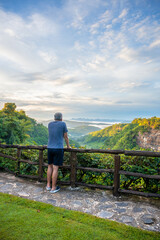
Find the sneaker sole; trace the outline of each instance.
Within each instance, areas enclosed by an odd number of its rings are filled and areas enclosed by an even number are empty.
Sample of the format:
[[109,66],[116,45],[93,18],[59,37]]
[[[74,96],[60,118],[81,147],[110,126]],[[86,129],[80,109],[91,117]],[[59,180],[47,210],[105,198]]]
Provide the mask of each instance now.
[[59,191],[61,189],[56,189],[58,190],[54,190],[52,191],[51,189],[50,193],[55,193]]

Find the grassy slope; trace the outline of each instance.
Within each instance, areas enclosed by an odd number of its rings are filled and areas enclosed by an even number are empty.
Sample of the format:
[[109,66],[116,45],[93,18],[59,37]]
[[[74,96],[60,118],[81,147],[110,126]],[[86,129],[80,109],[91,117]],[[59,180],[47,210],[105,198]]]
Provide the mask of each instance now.
[[33,201],[17,197],[11,195],[5,194],[0,193],[0,238],[2,240],[31,240],[29,239],[39,240],[46,239],[44,240],[53,239],[59,240],[62,239],[76,240],[81,239],[87,240],[94,239],[104,240],[102,239],[111,240],[119,240],[123,239],[134,240],[158,240],[160,236],[158,233],[145,231],[108,220],[102,219],[75,211],[61,209],[61,208],[54,207],[51,205]]

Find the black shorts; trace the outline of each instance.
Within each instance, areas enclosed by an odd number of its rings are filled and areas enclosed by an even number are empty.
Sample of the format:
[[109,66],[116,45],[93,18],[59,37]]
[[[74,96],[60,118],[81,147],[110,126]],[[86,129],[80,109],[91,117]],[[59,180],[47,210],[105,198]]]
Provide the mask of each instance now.
[[63,149],[56,149],[48,148],[48,164],[52,164],[57,166],[61,166],[63,165],[63,161],[64,151]]

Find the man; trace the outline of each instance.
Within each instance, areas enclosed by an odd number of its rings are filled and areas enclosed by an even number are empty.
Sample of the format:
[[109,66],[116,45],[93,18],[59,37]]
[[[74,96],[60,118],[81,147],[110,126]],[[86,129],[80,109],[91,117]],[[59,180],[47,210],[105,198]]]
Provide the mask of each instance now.
[[[48,161],[47,180],[47,184],[46,189],[51,193],[55,193],[59,191],[60,190],[59,186],[56,186],[57,179],[59,166],[63,165],[63,157],[64,153],[63,146],[63,138],[64,138],[68,149],[69,148],[70,148],[68,136],[67,132],[68,132],[66,125],[66,123],[62,121],[62,114],[60,113],[55,113],[54,118],[55,121],[49,123],[48,126],[49,135],[48,146],[47,145],[48,151]],[[51,177],[52,179],[52,189],[51,186]]]

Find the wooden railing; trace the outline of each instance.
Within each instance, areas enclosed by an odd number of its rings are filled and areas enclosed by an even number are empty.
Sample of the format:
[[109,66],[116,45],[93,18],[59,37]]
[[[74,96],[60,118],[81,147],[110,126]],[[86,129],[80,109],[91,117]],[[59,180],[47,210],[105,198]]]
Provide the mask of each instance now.
[[[160,180],[160,175],[149,175],[141,173],[138,173],[120,170],[120,155],[123,154],[127,156],[135,156],[156,157],[160,157],[160,152],[140,151],[113,150],[89,149],[64,149],[65,152],[70,152],[70,165],[61,166],[62,169],[70,169],[70,181],[59,181],[59,183],[66,185],[71,185],[73,188],[80,185],[82,186],[98,188],[104,189],[113,190],[113,195],[118,196],[122,193],[126,193],[149,197],[160,197],[160,194],[156,193],[149,193],[130,190],[122,189],[120,187],[120,175],[127,175],[137,177]],[[39,181],[46,181],[46,178],[43,177],[43,168],[48,166],[48,164],[44,162],[43,155],[43,151],[48,147],[44,146],[32,146],[10,145],[0,144],[0,148],[4,149],[9,148],[17,148],[17,158],[0,152],[0,157],[7,158],[16,161],[16,170],[17,171],[13,172],[16,176],[29,178],[32,179],[36,179]],[[110,154],[114,155],[114,169],[103,169],[86,167],[78,166],[77,153],[97,153]],[[77,170],[90,171],[101,173],[106,172],[114,174],[113,186],[108,186],[96,184],[90,184],[79,182],[77,180]],[[33,165],[38,165],[38,176],[25,175],[20,173],[20,166],[21,162],[26,163]],[[34,162],[27,160],[21,158],[21,154],[22,150],[26,150],[27,149],[34,149],[39,151],[39,162]]]

